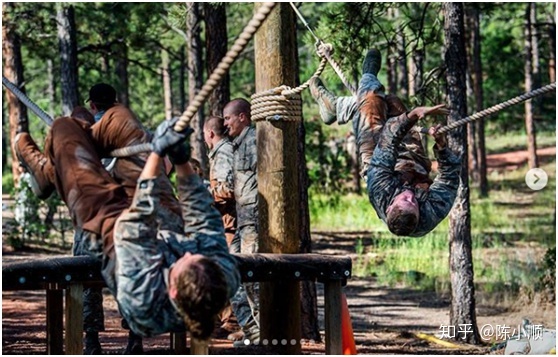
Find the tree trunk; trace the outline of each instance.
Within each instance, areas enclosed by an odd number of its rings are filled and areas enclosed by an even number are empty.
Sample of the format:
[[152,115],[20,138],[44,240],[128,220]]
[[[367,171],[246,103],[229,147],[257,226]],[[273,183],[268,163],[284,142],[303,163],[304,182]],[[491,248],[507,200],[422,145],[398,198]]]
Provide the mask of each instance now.
[[185,90],[186,74],[187,66],[185,53],[186,51],[186,45],[181,45],[179,52],[180,61],[179,72],[179,81],[178,85],[179,95],[179,112],[183,113],[186,109],[186,94]]
[[[472,254],[471,229],[467,161],[466,127],[460,126],[459,128],[449,132],[449,148],[462,156],[462,168],[460,178],[461,182],[453,209],[450,213],[449,229],[450,251],[449,261],[452,296],[450,315],[450,326],[454,327],[456,331],[455,339],[462,340],[472,344],[477,344],[481,342],[476,320],[474,288],[474,278]],[[444,58],[447,69],[447,86],[448,100],[451,110],[448,122],[455,122],[466,115],[465,71],[467,67],[464,40],[463,3],[443,3],[445,39],[444,37]],[[467,329],[460,329],[461,326],[467,326]]]
[[[526,92],[533,90],[533,74],[532,35],[532,31],[531,14],[534,10],[533,3],[527,3],[525,17],[525,87]],[[525,102],[525,122],[528,141],[528,162],[529,168],[534,168],[538,167],[538,159],[536,151],[536,134],[534,122],[534,112],[532,100],[529,100]]]
[[[397,53],[396,48],[394,53],[395,44],[391,43],[388,43],[386,54],[386,58],[385,62],[387,67],[387,92],[397,94],[397,59],[396,61]],[[387,9],[387,15],[390,21],[394,22],[398,20],[395,15],[396,11],[394,8],[391,7]]]
[[[474,5],[472,12],[471,21],[472,19],[472,53],[473,65],[472,65],[474,77],[474,91],[476,110],[477,112],[484,109],[483,74],[482,68],[481,51],[480,20],[480,12],[478,7]],[[476,120],[474,128],[476,131],[476,154],[478,165],[479,185],[480,197],[488,197],[487,163],[485,143],[485,132],[484,117]]]
[[74,7],[57,3],[57,19],[58,37],[61,60],[61,78],[62,100],[62,115],[69,115],[75,106],[79,105],[78,80],[77,51],[76,30],[74,12]]
[[[398,63],[397,72],[397,87],[399,91],[397,94],[402,98],[405,98],[408,102],[409,98],[409,94],[408,90],[409,86],[408,78],[409,78],[407,63],[406,46],[406,39],[403,26],[399,24],[397,32],[397,52],[398,56],[397,65]],[[398,8],[394,8],[394,16],[399,17],[400,13]]]
[[[548,19],[549,25],[549,51],[550,49],[548,66],[549,78],[550,83],[554,83],[556,80],[556,73],[555,75],[556,69],[556,24],[554,16],[550,15]],[[553,6],[553,10],[552,14],[556,14],[556,5],[554,2]]]
[[[2,104],[2,153],[1,151],[2,159],[2,173],[3,175],[6,171],[7,173],[8,165],[7,154],[8,150],[7,147],[9,140],[8,135],[6,129],[8,127],[6,119],[8,118],[9,114],[6,113],[4,104],[3,106]],[[4,103],[8,103],[5,97],[1,98],[3,99]]]
[[119,102],[128,107],[130,106],[129,95],[129,89],[128,66],[128,47],[124,39],[118,46],[119,53],[116,59],[115,67],[115,71],[118,78],[119,83],[117,90]]
[[171,119],[173,115],[172,110],[172,91],[171,76],[169,66],[169,55],[167,49],[162,49],[161,52],[162,65],[161,70],[163,85],[164,101],[164,105],[165,119],[167,120]]
[[[468,66],[466,74],[467,82],[466,80],[467,88],[467,98],[475,98],[474,95],[473,62],[474,64],[473,55],[473,45],[472,43],[474,35],[472,15],[474,4],[467,4],[465,12],[465,22],[469,30],[466,34],[466,38],[465,45],[466,43],[467,62]],[[478,185],[480,180],[478,166],[477,150],[476,133],[475,122],[473,121],[467,124],[467,139],[469,163],[468,167],[470,172],[470,176],[473,182]],[[468,109],[472,109],[474,106],[468,106]]]
[[[312,253],[312,246],[310,224],[309,201],[308,193],[309,181],[308,171],[306,159],[306,149],[305,145],[306,135],[305,121],[302,119],[297,128],[297,156],[300,205],[300,244],[299,253]],[[300,284],[301,316],[301,337],[305,339],[321,342],[321,338],[318,321],[317,297],[316,284],[314,281],[302,281]],[[296,66],[294,70],[296,86],[300,85],[299,71],[300,67],[298,48],[295,47],[295,54]],[[295,43],[297,42],[295,33]]]
[[[203,84],[202,54],[203,50],[201,39],[201,24],[200,3],[188,2],[187,28],[188,44],[188,65],[189,101],[192,101],[195,96],[200,90]],[[199,162],[204,173],[208,174],[208,162],[203,134],[204,116],[204,110],[202,105],[192,119],[191,124],[194,132],[191,138],[192,153],[192,157]]]
[[[477,159],[476,134],[475,121],[467,123],[467,134],[468,156],[468,167],[470,174],[470,178],[475,184],[479,184],[478,160]],[[466,75],[467,81],[467,98],[473,98],[474,96],[473,86],[474,86],[470,71],[468,70]],[[468,60],[472,59],[469,56]]]
[[[25,94],[23,67],[20,39],[19,35],[15,29],[15,23],[11,15],[17,5],[16,3],[3,3],[3,39],[2,43],[3,49],[3,61],[4,59],[3,75],[20,89]],[[18,187],[20,173],[19,173],[16,155],[13,149],[13,140],[18,132],[29,132],[28,122],[27,107],[18,100],[16,96],[8,90],[6,90],[7,102],[9,114],[10,138],[10,142],[12,145],[12,172],[15,185]]]
[[47,94],[49,102],[48,110],[48,114],[53,118],[55,118],[55,104],[56,82],[54,74],[53,62],[52,59],[47,59],[47,73],[48,81]]
[[350,157],[349,163],[352,180],[352,184],[353,190],[356,194],[361,194],[361,178],[360,171],[359,158],[355,135],[352,133],[349,134],[351,135],[347,137],[346,147],[349,154],[349,159]]
[[[272,122],[261,121],[256,124],[258,151],[257,165],[259,229],[259,253],[297,253],[300,249],[300,196],[297,130],[301,123],[293,121],[277,121]],[[293,87],[296,83],[296,45],[296,19],[293,11],[287,3],[279,3],[271,12],[255,36],[255,56],[256,92],[263,92],[282,85]],[[277,346],[279,354],[300,354],[301,348],[300,341],[301,331],[300,308],[300,286],[299,282],[278,281],[260,284],[260,317],[261,339],[293,341],[297,343]],[[256,8],[262,5],[255,4]]]
[[[540,75],[540,53],[538,43],[538,39],[539,35],[536,16],[537,8],[536,2],[531,2],[530,20],[531,26],[531,37],[532,59],[532,66],[533,88],[538,88],[541,86]],[[541,110],[540,105],[542,101],[540,96],[532,99],[533,103],[537,103],[537,105]]]
[[[220,61],[225,55],[227,51],[227,46],[226,7],[224,3],[204,3],[205,15],[206,43],[207,65],[207,69],[208,77],[218,65]],[[230,100],[230,76],[227,72],[210,96],[208,101],[209,103],[209,111],[210,115],[221,116],[223,108]]]

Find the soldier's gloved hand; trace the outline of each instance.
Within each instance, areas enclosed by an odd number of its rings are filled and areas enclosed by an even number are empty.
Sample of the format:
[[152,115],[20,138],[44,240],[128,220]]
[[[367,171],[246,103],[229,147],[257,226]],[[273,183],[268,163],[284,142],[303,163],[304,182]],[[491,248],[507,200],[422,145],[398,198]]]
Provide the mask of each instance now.
[[168,154],[172,162],[178,165],[187,162],[190,157],[190,153],[189,144],[182,144],[186,141],[193,131],[193,129],[189,127],[180,132],[174,131],[174,127],[180,118],[176,117],[169,120],[166,120],[159,125],[156,130],[152,139],[153,151],[162,157]]

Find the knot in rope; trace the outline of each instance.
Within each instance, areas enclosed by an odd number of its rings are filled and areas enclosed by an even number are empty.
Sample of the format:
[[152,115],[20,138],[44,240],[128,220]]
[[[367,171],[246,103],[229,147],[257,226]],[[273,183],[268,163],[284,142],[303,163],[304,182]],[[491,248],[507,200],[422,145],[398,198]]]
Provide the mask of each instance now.
[[251,96],[251,112],[252,120],[257,121],[267,120],[272,121],[300,121],[302,117],[302,103],[299,88],[292,89],[289,87],[284,85],[263,92],[257,93]]
[[332,44],[326,43],[320,40],[321,41],[317,41],[315,45],[316,49],[316,53],[322,58],[327,58],[332,55],[334,51],[333,46]]

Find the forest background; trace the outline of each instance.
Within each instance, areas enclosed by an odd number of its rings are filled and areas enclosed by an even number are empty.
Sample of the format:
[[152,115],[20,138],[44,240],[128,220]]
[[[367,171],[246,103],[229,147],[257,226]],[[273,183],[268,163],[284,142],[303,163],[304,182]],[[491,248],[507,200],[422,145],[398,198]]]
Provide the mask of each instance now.
[[[181,113],[253,14],[253,3],[3,3],[3,51],[4,75],[18,78],[18,83],[31,99],[54,118],[68,113],[76,105],[85,105],[89,87],[98,82],[110,83],[116,88],[121,102],[129,106],[147,128],[154,129],[162,120]],[[480,255],[475,258],[475,278],[491,294],[497,289],[513,296],[523,288],[554,291],[555,253],[555,159],[541,160],[536,154],[537,147],[556,146],[555,94],[537,97],[528,105],[517,105],[470,125],[467,136],[472,207],[473,250],[482,255],[490,248],[502,253],[511,244],[535,245],[535,254],[513,260],[508,254],[493,256],[489,265]],[[320,120],[316,103],[305,90],[303,101],[310,218],[312,231],[355,231],[356,274],[377,276],[391,284],[401,283],[429,289],[447,290],[447,220],[423,240],[394,239],[377,217],[368,203],[351,139],[351,126],[325,126]],[[350,80],[358,84],[363,56],[369,48],[376,47],[384,54],[380,78],[388,92],[397,94],[410,107],[446,102],[446,67],[444,63],[444,14],[441,3],[297,3],[299,9],[317,36],[334,47],[334,57]],[[466,3],[465,8],[465,40],[467,63],[467,111],[471,113],[555,81],[556,3]],[[71,228],[56,196],[45,202],[34,201],[24,184],[17,188],[19,173],[13,163],[10,143],[18,125],[27,128],[38,143],[42,143],[49,127],[23,108],[15,117],[10,114],[4,90],[2,121],[2,192],[20,197],[26,202],[26,222],[37,222],[23,226],[15,222],[7,237],[14,247],[23,246],[35,236],[46,242],[61,231],[63,240]],[[220,114],[223,104],[232,98],[248,98],[255,92],[254,47],[253,41],[229,70],[229,74],[201,112],[197,126],[210,113]],[[302,83],[310,77],[320,62],[315,50],[315,39],[297,18],[298,75]],[[487,155],[527,149],[529,159],[511,171],[487,168]],[[547,189],[537,193],[525,191],[523,178],[527,167],[544,167],[551,177]],[[337,95],[351,95],[329,66],[321,76],[328,88]],[[207,171],[206,151],[200,130],[193,136],[194,153]],[[423,251],[433,252],[425,258]]]

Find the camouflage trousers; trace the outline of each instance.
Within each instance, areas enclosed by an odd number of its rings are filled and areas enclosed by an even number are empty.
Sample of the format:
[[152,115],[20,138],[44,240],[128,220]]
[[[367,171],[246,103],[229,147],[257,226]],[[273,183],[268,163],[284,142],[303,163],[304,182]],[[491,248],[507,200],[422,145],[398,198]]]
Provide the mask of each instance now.
[[[88,287],[83,289],[83,326],[84,332],[97,332],[105,330],[104,325],[103,296],[101,287]],[[80,229],[76,227],[74,236],[73,253],[74,256],[79,256],[90,255],[87,251],[84,242],[84,232]]]
[[[397,96],[389,94],[385,94],[383,86],[373,74],[364,74],[359,84],[358,97],[337,97],[336,102],[336,118],[338,124],[345,124],[352,120],[355,137],[361,164],[361,176],[366,183],[368,169],[375,149],[385,125],[389,118],[399,116],[407,111],[405,106]],[[427,156],[422,143],[422,136],[417,128],[413,127],[405,136],[397,148],[398,158],[395,171],[407,181],[418,182],[432,182],[428,177],[431,169],[431,163]]]
[[[234,313],[237,318],[238,323],[246,334],[248,330],[252,331],[255,327],[259,329],[259,283],[245,283],[241,284],[236,294],[231,298],[230,302]],[[238,228],[230,248],[230,253],[256,253],[258,250],[258,240],[257,227],[254,225],[248,225]]]

